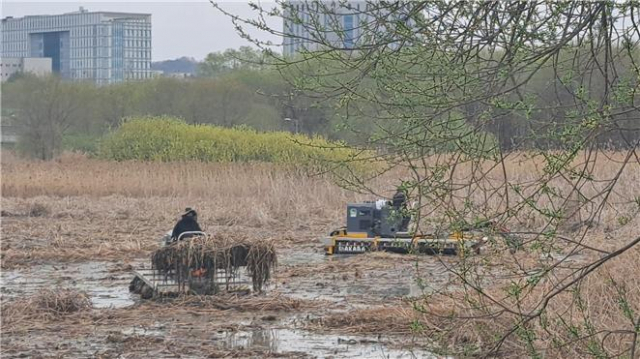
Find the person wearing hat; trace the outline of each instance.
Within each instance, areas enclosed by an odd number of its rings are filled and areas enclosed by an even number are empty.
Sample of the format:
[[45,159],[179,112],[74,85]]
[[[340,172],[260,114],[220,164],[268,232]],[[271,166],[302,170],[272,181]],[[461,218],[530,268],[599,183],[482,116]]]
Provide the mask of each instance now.
[[[176,224],[172,232],[171,237],[174,241],[178,239],[182,233],[195,231],[202,232],[202,230],[199,225],[197,221],[197,212],[193,209],[188,207],[185,210],[180,220]],[[188,234],[180,238],[183,239],[193,236]]]

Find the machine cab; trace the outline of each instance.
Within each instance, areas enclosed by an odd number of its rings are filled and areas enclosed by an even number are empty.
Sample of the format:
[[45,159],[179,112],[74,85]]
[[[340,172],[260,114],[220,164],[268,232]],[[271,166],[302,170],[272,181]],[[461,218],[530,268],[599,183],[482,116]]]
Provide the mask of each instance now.
[[347,204],[347,233],[351,234],[360,233],[365,234],[370,238],[379,236],[384,237],[395,237],[397,232],[401,232],[402,228],[402,216],[394,211],[392,207],[387,204],[383,205],[375,202],[366,202],[362,203]]

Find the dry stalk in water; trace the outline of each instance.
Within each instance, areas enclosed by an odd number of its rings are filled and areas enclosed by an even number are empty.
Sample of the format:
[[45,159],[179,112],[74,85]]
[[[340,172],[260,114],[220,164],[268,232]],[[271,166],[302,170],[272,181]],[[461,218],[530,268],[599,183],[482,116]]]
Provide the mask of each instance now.
[[184,287],[190,279],[194,271],[198,272],[200,276],[213,285],[219,275],[218,270],[225,270],[225,279],[227,284],[234,279],[239,268],[246,266],[252,278],[252,283],[254,291],[262,291],[263,287],[270,277],[277,263],[277,258],[273,244],[265,240],[250,242],[245,237],[237,237],[217,235],[206,235],[191,238],[159,249],[153,253],[151,259],[153,268],[163,273],[167,276],[174,275],[178,285]]

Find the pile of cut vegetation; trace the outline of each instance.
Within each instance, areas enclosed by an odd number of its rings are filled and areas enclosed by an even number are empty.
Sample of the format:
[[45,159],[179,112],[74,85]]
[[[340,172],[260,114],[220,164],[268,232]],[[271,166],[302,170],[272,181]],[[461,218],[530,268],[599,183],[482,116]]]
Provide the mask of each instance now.
[[254,291],[262,291],[265,284],[270,278],[277,263],[277,258],[274,246],[270,241],[266,240],[249,241],[244,237],[208,236],[195,237],[161,248],[152,254],[152,264],[153,268],[164,274],[173,278],[180,285],[189,285],[189,281],[196,276],[203,282],[218,286],[221,282],[229,286],[238,276],[238,270],[242,267],[246,267],[251,280]]

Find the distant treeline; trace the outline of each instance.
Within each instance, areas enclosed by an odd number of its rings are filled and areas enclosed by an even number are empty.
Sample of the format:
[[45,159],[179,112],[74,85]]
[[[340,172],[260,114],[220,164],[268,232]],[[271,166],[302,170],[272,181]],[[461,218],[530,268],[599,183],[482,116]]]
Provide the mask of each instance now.
[[320,135],[333,139],[341,138],[338,132],[333,130],[331,112],[327,105],[322,105],[293,92],[285,82],[279,79],[276,72],[248,70],[238,70],[215,78],[200,78],[189,80],[162,78],[141,82],[131,82],[108,86],[98,86],[88,83],[70,83],[53,76],[45,78],[28,76],[17,78],[3,86],[3,124],[16,126],[20,135],[19,150],[38,158],[49,159],[64,148],[93,152],[99,139],[111,130],[117,128],[123,119],[130,117],[149,116],[168,116],[180,118],[190,124],[208,124],[229,127],[244,125],[260,131],[286,131]]
[[[210,54],[198,67],[198,77],[190,79],[159,78],[142,82],[131,82],[107,86],[96,86],[90,83],[67,82],[55,77],[18,76],[5,83],[2,90],[2,110],[3,124],[13,124],[20,130],[19,150],[34,157],[48,159],[63,149],[70,149],[94,152],[100,139],[110,131],[118,127],[123,118],[145,116],[168,116],[180,118],[190,124],[208,124],[226,127],[248,126],[258,131],[290,131],[363,145],[384,130],[387,124],[374,116],[376,108],[352,110],[358,103],[355,99],[351,108],[344,105],[344,97],[318,96],[318,93],[301,91],[305,72],[295,68],[276,68],[266,65],[264,54],[247,48]],[[502,99],[502,103],[472,104],[456,110],[456,120],[475,128],[481,126],[495,143],[507,151],[513,149],[516,142],[520,150],[523,145],[552,148],[560,144],[557,139],[549,140],[544,134],[550,131],[556,132],[566,123],[575,123],[575,119],[566,121],[575,112],[572,106],[574,95],[568,88],[557,85],[564,80],[550,70],[539,72],[521,91],[520,98]],[[640,140],[640,115],[637,109],[638,78],[626,78],[624,73],[618,73],[620,84],[617,100],[628,103],[628,112],[606,128],[597,132],[597,144],[616,148],[625,147]],[[523,115],[522,106],[530,106],[533,110]],[[597,101],[599,93],[583,94]],[[599,77],[595,75],[589,81],[600,81]],[[547,108],[559,109],[551,112]],[[390,127],[394,121],[388,120]]]

